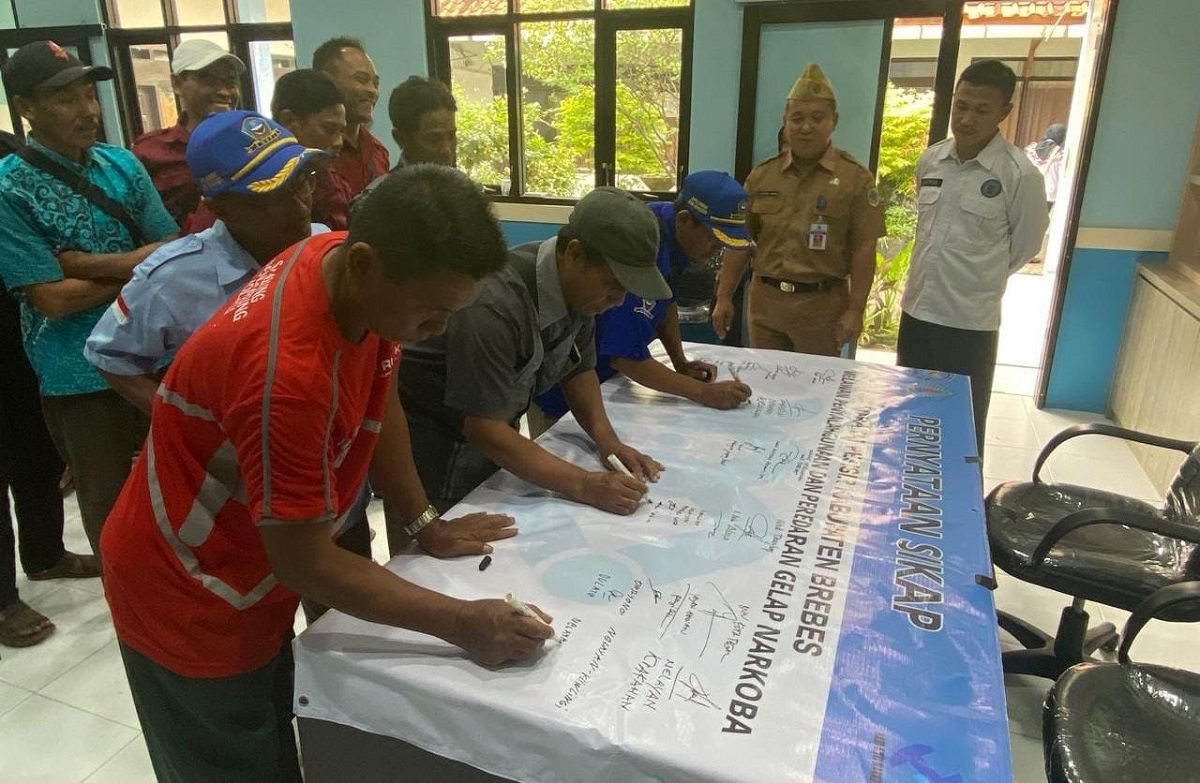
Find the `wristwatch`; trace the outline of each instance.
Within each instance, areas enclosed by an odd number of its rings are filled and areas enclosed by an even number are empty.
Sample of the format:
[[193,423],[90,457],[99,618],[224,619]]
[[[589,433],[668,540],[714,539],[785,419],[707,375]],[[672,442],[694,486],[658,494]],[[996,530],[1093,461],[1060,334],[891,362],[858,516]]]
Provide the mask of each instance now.
[[424,512],[411,523],[402,529],[408,535],[414,537],[431,522],[439,517],[439,513],[435,507],[430,504]]

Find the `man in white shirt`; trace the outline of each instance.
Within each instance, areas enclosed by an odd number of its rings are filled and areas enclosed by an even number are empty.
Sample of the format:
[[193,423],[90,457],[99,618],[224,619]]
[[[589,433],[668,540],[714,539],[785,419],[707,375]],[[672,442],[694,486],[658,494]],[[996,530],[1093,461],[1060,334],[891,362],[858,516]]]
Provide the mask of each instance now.
[[962,374],[970,376],[978,451],[983,456],[985,429],[996,358],[1002,301],[1008,278],[1037,253],[1048,224],[1043,178],[1024,153],[1000,135],[997,127],[1010,113],[1016,77],[1011,69],[995,59],[975,62],[963,71],[954,91],[950,121],[953,137],[933,145],[922,154],[917,167],[918,201],[917,233],[902,308],[897,349],[897,365]]

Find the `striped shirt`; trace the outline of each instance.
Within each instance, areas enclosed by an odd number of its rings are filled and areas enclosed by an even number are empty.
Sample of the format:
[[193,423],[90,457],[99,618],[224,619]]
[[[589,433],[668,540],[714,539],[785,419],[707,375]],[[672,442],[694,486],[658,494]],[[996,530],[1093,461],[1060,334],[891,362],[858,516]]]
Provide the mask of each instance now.
[[345,518],[364,479],[382,422],[400,346],[371,335],[357,343],[346,342],[334,320],[321,270],[321,259],[345,239],[344,232],[317,235],[269,263],[183,345],[159,389],[147,443],[106,524],[102,540],[106,594],[120,640],[173,672],[190,677],[223,677],[251,671],[275,656],[292,624],[299,596],[276,582],[257,525],[300,524]]

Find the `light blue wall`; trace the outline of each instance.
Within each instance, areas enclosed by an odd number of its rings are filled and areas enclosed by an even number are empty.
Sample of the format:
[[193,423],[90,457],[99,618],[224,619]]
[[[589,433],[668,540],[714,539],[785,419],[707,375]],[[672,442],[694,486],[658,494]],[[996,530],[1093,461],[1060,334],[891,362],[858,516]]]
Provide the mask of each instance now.
[[[1122,0],[1118,12],[1089,174],[1085,187],[1081,228],[1173,229],[1176,223],[1191,142],[1200,108],[1200,48],[1196,43],[1200,22],[1200,4],[1194,0]],[[1077,248],[1073,251],[1062,316],[1047,388],[1047,406],[1106,413],[1138,252]],[[1149,258],[1161,260],[1162,253]]]
[[1200,3],[1195,0],[1121,0],[1119,8],[1082,215],[1081,226],[1171,229],[1175,228],[1191,142],[1200,105]]
[[786,102],[786,96],[806,65],[811,62],[817,63],[830,81],[838,97],[839,120],[832,142],[862,161],[870,160],[884,25],[882,21],[868,20],[855,22],[774,24],[764,28],[761,37],[753,158],[756,163],[778,154],[777,137]]
[[1124,327],[1124,315],[1128,309],[1137,263],[1164,263],[1167,254],[1119,250],[1076,249],[1072,263],[1071,273],[1067,283],[1067,301],[1074,304],[1064,309],[1060,326],[1060,350],[1056,354],[1047,402],[1049,407],[1106,413],[1118,350]]
[[693,74],[689,158],[689,168],[694,171],[712,169],[730,172],[734,171],[740,66],[740,47],[742,31],[742,10],[734,0],[700,0],[695,3],[693,34]]
[[99,23],[102,18],[97,0],[16,0],[16,9],[21,28]]
[[504,232],[509,247],[530,242],[543,240],[556,235],[562,224],[537,222],[526,222],[510,220],[501,220],[501,226]]
[[397,159],[398,149],[391,137],[391,129],[387,114],[387,103],[391,90],[410,75],[428,75],[423,4],[421,0],[290,0],[298,65],[310,68],[312,53],[325,40],[340,35],[349,35],[362,40],[380,75],[381,81],[381,96],[375,111],[375,123],[372,130],[389,148],[393,162]]

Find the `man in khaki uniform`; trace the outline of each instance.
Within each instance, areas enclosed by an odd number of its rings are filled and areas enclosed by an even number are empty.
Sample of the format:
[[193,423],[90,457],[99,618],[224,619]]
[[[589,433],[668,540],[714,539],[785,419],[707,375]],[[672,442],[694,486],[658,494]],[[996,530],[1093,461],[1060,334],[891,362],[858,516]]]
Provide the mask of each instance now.
[[[749,199],[748,228],[757,245],[749,301],[749,346],[837,356],[843,344],[855,340],[861,332],[863,313],[875,271],[876,240],[884,234],[884,216],[872,173],[829,141],[839,119],[832,87],[817,64],[809,64],[788,95],[784,118],[785,150],[753,169],[745,184]],[[719,335],[732,309],[732,293],[744,269],[746,255],[726,257],[712,320]]]

